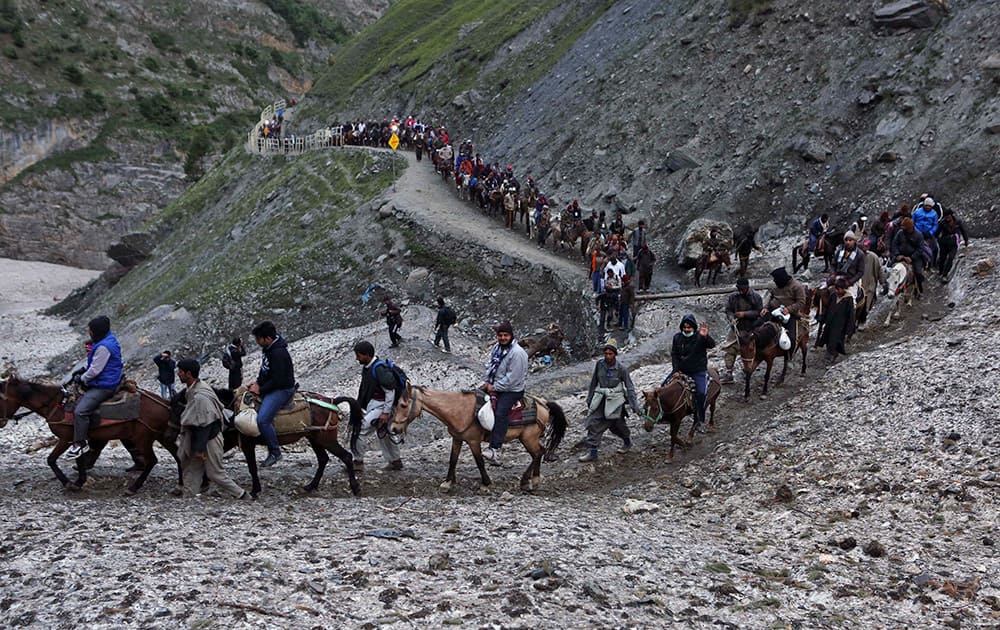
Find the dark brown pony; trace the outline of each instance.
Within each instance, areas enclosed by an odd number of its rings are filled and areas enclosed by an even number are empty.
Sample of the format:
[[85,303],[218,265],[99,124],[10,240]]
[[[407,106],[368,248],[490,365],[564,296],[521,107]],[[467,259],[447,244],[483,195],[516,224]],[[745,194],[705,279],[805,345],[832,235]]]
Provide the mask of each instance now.
[[701,288],[701,276],[707,269],[708,273],[706,280],[709,284],[716,284],[718,276],[723,265],[728,269],[732,265],[729,251],[715,254],[714,260],[710,260],[710,255],[705,255],[698,259],[695,269],[694,277],[696,286]]
[[837,232],[828,234],[821,238],[817,244],[814,252],[810,253],[808,249],[808,239],[799,245],[795,246],[792,251],[793,273],[797,273],[800,269],[808,269],[808,265],[811,257],[813,256],[824,259],[824,272],[829,271],[836,249],[843,241],[843,232]]
[[[60,386],[19,379],[15,374],[0,382],[0,407],[1,419],[11,419],[18,408],[22,406],[45,418],[51,431],[58,438],[58,442],[48,457],[46,461],[66,490],[79,491],[87,480],[87,465],[78,466],[78,478],[71,482],[57,464],[58,459],[73,443],[73,424],[71,414],[68,418],[64,406],[65,392]],[[140,474],[127,488],[126,494],[135,494],[141,487],[158,461],[153,449],[154,442],[159,442],[177,460],[176,444],[164,438],[170,418],[170,404],[151,392],[140,389],[137,395],[141,396],[139,418],[127,420],[102,420],[98,427],[89,429],[88,440],[92,449],[99,453],[109,441],[117,439],[131,444],[135,453],[145,465]]]
[[[317,459],[317,468],[312,481],[303,487],[304,492],[314,492],[318,487],[330,458],[328,452],[334,455],[343,462],[347,472],[352,493],[357,496],[360,492],[360,485],[357,479],[351,452],[340,445],[338,441],[338,424],[341,413],[334,408],[342,402],[347,402],[350,408],[350,443],[353,450],[356,446],[361,428],[363,412],[355,399],[348,397],[330,398],[313,392],[302,392],[309,401],[310,425],[299,431],[278,434],[278,440],[281,445],[294,443],[304,438],[308,441]],[[245,458],[252,481],[251,497],[257,498],[261,489],[254,446],[266,444],[262,436],[255,437],[239,434],[239,444]],[[235,406],[238,412],[242,399],[243,389],[237,391]]]
[[[826,317],[831,301],[835,295],[835,290],[831,287],[827,286],[822,288],[818,287],[811,289],[811,294],[809,300],[810,308],[816,308],[817,331],[816,340],[813,347],[817,347],[820,339],[826,326]],[[867,303],[862,293],[855,303],[855,321],[856,325],[864,324],[867,320],[868,311]],[[850,339],[853,334],[854,330],[851,330],[846,338]]]
[[590,234],[582,220],[571,220],[561,222],[563,226],[568,224],[569,227],[563,227],[560,233],[560,238],[561,242],[573,247],[578,238],[580,241],[580,255],[586,257],[586,250],[589,243]]
[[[452,447],[447,478],[440,486],[443,491],[449,491],[456,482],[456,469],[463,442],[468,445],[480,472],[482,485],[487,486],[491,484],[482,454],[481,445],[489,433],[480,425],[475,416],[476,395],[474,391],[455,392],[436,390],[408,384],[405,393],[396,408],[392,421],[392,432],[404,433],[411,422],[425,411],[443,422],[452,438]],[[529,425],[513,426],[507,430],[504,443],[518,439],[532,458],[521,478],[520,486],[522,490],[531,491],[540,486],[540,465],[544,455],[552,455],[564,436],[567,426],[565,414],[557,403],[537,399],[538,421]],[[550,424],[548,443],[543,445],[542,440]]]
[[[685,447],[689,444],[678,436],[683,417],[694,414],[694,406],[695,392],[687,386],[681,378],[675,377],[665,385],[658,387],[651,392],[643,391],[644,407],[643,413],[644,427],[646,431],[652,431],[655,424],[669,421],[671,441],[667,460],[672,461],[676,446]],[[709,379],[706,402],[709,412],[707,431],[715,431],[714,414],[721,387],[718,371],[713,368],[709,370]],[[693,439],[696,427],[692,425],[688,435],[688,441]]]
[[761,398],[766,399],[768,391],[768,385],[774,360],[780,356],[784,356],[783,368],[777,384],[782,384],[786,375],[789,361],[795,352],[802,351],[802,367],[801,374],[805,375],[809,332],[807,320],[798,320],[798,337],[790,351],[781,350],[779,343],[780,334],[777,324],[767,322],[749,332],[739,332],[738,339],[745,378],[744,400],[749,400],[750,384],[751,375],[762,361],[767,365]]

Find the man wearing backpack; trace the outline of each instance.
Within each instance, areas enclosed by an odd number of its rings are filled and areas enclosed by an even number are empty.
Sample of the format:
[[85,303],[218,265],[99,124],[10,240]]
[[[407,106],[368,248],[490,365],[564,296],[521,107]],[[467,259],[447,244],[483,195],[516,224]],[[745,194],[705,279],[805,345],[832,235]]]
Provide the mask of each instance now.
[[450,326],[456,324],[457,316],[453,309],[445,304],[444,298],[439,297],[437,301],[438,305],[438,310],[435,325],[436,334],[434,340],[434,344],[437,348],[443,339],[445,353],[451,353],[448,331]]
[[366,438],[374,431],[378,437],[383,458],[387,463],[381,470],[388,471],[400,471],[403,467],[398,445],[391,440],[389,432],[389,420],[398,397],[405,385],[405,374],[389,360],[378,359],[373,346],[370,342],[363,340],[354,345],[355,358],[362,367],[361,379],[357,401],[365,411],[361,430],[362,438],[358,440],[356,448],[353,452],[355,470],[360,473],[364,470],[364,455]]
[[399,343],[402,339],[398,332],[399,329],[402,325],[403,321],[400,307],[393,302],[390,297],[387,296],[382,299],[385,306],[385,310],[382,314],[386,321],[390,340],[390,347],[398,347]]

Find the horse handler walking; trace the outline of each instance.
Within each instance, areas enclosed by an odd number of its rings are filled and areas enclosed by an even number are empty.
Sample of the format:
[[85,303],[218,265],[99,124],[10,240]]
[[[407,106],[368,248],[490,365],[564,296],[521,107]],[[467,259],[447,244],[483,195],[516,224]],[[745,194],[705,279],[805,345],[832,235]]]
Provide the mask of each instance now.
[[634,412],[639,416],[640,410],[637,400],[636,391],[627,369],[618,359],[618,348],[615,339],[609,339],[603,349],[604,357],[596,363],[588,391],[587,404],[590,413],[587,419],[587,433],[586,443],[589,448],[588,452],[579,457],[579,462],[591,462],[598,459],[598,451],[603,433],[608,430],[623,440],[623,445],[617,449],[617,453],[624,453],[631,449],[632,444],[626,420],[625,404],[627,402]]
[[246,499],[250,496],[225,473],[222,462],[223,448],[222,426],[223,422],[223,406],[211,387],[199,379],[200,364],[192,359],[182,359],[177,365],[177,377],[186,387],[187,404],[181,416],[181,430],[178,440],[178,448],[183,477],[184,491],[191,496],[199,495],[204,476],[235,498]]

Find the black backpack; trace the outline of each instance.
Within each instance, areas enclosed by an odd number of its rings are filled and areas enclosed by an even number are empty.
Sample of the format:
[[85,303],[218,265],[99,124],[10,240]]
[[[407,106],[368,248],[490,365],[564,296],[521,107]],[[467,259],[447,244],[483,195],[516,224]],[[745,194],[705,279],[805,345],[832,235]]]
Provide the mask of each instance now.
[[222,366],[226,369],[232,369],[233,365],[232,358],[227,348],[226,350],[222,352],[221,360]]
[[381,359],[372,364],[371,373],[377,384],[376,368],[380,365],[387,365],[393,375],[395,383],[394,391],[395,393],[395,402],[398,402],[405,390],[408,379],[404,371],[399,366],[395,365],[391,359]]
[[455,324],[457,320],[457,315],[453,309],[449,306],[445,306],[442,315],[443,322],[446,326],[450,326]]

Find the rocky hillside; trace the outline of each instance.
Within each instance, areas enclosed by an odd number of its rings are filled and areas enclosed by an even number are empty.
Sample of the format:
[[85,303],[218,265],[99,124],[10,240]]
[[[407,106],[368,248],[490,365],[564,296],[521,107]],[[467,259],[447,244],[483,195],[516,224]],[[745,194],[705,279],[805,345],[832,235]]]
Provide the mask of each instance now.
[[302,97],[339,43],[379,15],[389,1],[362,3],[351,0],[235,0],[224,2],[95,2],[87,0],[29,3],[6,0],[0,4],[0,73],[5,77],[0,112],[0,255],[103,268],[110,262],[103,252],[117,237],[142,225],[198,178],[207,167],[243,138],[263,105],[279,98]]
[[[777,231],[800,230],[807,217],[827,210],[841,226],[858,211],[874,216],[928,192],[963,215],[974,234],[996,234],[994,193],[1000,180],[996,165],[1000,149],[1000,13],[993,2],[954,0],[947,2],[906,1],[899,17],[875,22],[876,13],[889,2],[853,4],[824,0],[804,4],[790,0],[706,0],[562,3],[504,2],[504,9],[484,6],[449,9],[454,3],[403,0],[337,55],[332,70],[315,84],[310,119],[381,111],[418,114],[447,122],[453,135],[473,138],[484,153],[539,176],[545,188],[564,201],[579,197],[589,206],[650,216],[655,229],[670,246],[691,219],[707,215],[737,223],[778,221]],[[372,63],[355,63],[363,52]]]

